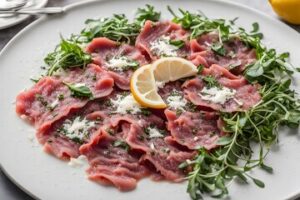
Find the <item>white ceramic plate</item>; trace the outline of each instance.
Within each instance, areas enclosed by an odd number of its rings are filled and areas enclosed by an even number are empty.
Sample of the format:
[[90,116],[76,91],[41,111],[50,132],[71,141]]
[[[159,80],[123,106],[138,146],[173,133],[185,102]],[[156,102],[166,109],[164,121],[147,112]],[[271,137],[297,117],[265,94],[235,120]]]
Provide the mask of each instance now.
[[[163,12],[163,18],[171,18],[165,7],[170,4],[174,9],[180,7],[192,11],[200,9],[209,17],[232,19],[239,16],[238,24],[249,29],[253,22],[259,22],[267,43],[281,51],[287,51],[291,52],[292,63],[300,67],[299,45],[300,41],[300,35],[289,27],[254,10],[246,7],[227,2],[207,0],[187,1],[178,0],[170,1],[145,1],[141,0],[127,1],[97,1],[69,6],[67,13],[61,16],[54,16],[44,17],[26,28],[12,40],[0,54],[0,108],[1,112],[0,117],[0,161],[3,168],[12,180],[31,195],[41,199],[67,199],[127,200],[153,199],[162,200],[166,199],[179,200],[190,200],[186,192],[186,183],[180,184],[172,184],[165,182],[157,183],[144,178],[133,192],[122,193],[111,187],[104,187],[87,180],[83,169],[73,169],[63,162],[43,152],[40,146],[29,141],[28,135],[34,133],[34,129],[19,119],[15,113],[13,103],[16,96],[20,91],[31,86],[30,77],[39,73],[39,69],[47,52],[51,51],[58,42],[60,33],[66,37],[81,30],[84,22],[87,18],[104,17],[110,16],[114,13],[125,13],[132,18],[137,7],[144,6],[146,2],[152,4]],[[255,200],[267,199],[278,200],[293,198],[300,194],[300,140],[298,130],[280,130],[280,143],[275,146],[267,158],[267,163],[275,168],[273,176],[260,170],[252,172],[253,176],[258,177],[264,181],[266,185],[265,189],[257,188],[254,184],[242,185],[234,181],[229,186],[232,199]],[[298,74],[295,78],[299,81],[300,77]]]
[[[10,17],[6,17],[2,18],[0,13],[0,30],[3,29],[7,28],[22,22],[23,21],[27,19],[31,15],[17,15]],[[25,8],[41,8],[45,6],[47,4],[48,0],[28,0],[28,1],[24,7]],[[1,14],[1,10],[0,12]]]

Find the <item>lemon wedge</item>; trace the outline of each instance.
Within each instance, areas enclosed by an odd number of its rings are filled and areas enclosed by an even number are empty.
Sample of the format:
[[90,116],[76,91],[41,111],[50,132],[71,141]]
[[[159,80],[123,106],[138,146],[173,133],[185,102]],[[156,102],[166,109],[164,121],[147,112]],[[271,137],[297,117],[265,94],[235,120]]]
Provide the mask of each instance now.
[[144,107],[154,108],[159,109],[164,108],[167,106],[157,91],[157,88],[152,69],[152,65],[146,65],[137,69],[133,74],[131,78],[130,87],[131,92],[136,101]]
[[162,58],[156,61],[151,65],[146,65],[141,67],[134,72],[131,79],[130,86],[131,92],[134,97],[138,103],[145,107],[160,109],[168,107],[167,105],[158,93],[158,87],[163,87],[164,84],[171,81],[175,81],[179,79],[189,77],[197,74],[197,68],[194,64],[189,61],[182,58],[172,57],[165,57],[167,58]]
[[176,57],[166,57],[158,60],[153,63],[152,65],[155,81],[161,85],[168,82],[173,81],[175,81],[179,79],[189,77],[197,74],[197,67],[191,62],[182,58]]
[[269,0],[270,3],[274,11],[282,18],[286,21],[293,24],[300,24],[300,1],[298,0]]

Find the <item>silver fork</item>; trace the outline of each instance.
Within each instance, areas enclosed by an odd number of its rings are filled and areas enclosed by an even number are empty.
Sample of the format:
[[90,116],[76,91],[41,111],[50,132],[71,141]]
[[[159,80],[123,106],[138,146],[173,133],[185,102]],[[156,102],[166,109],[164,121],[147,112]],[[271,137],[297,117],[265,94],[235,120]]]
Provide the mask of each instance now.
[[0,9],[0,14],[25,14],[32,15],[49,14],[57,14],[62,13],[66,10],[62,7],[44,7],[46,8],[42,8],[34,9],[35,8],[29,9],[12,10],[1,11]]

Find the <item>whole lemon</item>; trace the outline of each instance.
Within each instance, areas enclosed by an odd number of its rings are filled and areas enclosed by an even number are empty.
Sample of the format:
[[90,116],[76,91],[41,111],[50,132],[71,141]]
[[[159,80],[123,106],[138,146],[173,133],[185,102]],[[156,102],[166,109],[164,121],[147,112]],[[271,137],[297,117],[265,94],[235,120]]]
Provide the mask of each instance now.
[[300,0],[269,0],[269,1],[272,6],[274,11],[282,18],[286,21],[293,24],[300,24]]

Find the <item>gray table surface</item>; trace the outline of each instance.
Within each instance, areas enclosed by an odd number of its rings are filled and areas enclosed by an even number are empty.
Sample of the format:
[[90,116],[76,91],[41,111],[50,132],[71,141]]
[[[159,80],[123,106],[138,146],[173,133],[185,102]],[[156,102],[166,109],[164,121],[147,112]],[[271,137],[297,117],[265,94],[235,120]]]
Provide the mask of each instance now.
[[[32,200],[32,198],[25,193],[12,183],[0,170],[0,200]],[[5,30],[0,30],[0,51],[10,39],[22,29],[36,19],[36,18],[32,17],[31,18],[18,25],[11,28],[9,28]],[[269,5],[267,0],[261,1],[263,0],[233,0],[231,1],[239,2],[259,10],[275,18],[276,18],[276,16]],[[83,0],[49,0],[48,6],[63,6],[72,3],[81,1],[85,1]],[[295,26],[289,25],[293,28],[299,32],[300,32],[300,26]],[[150,0],[148,1],[151,2]]]

